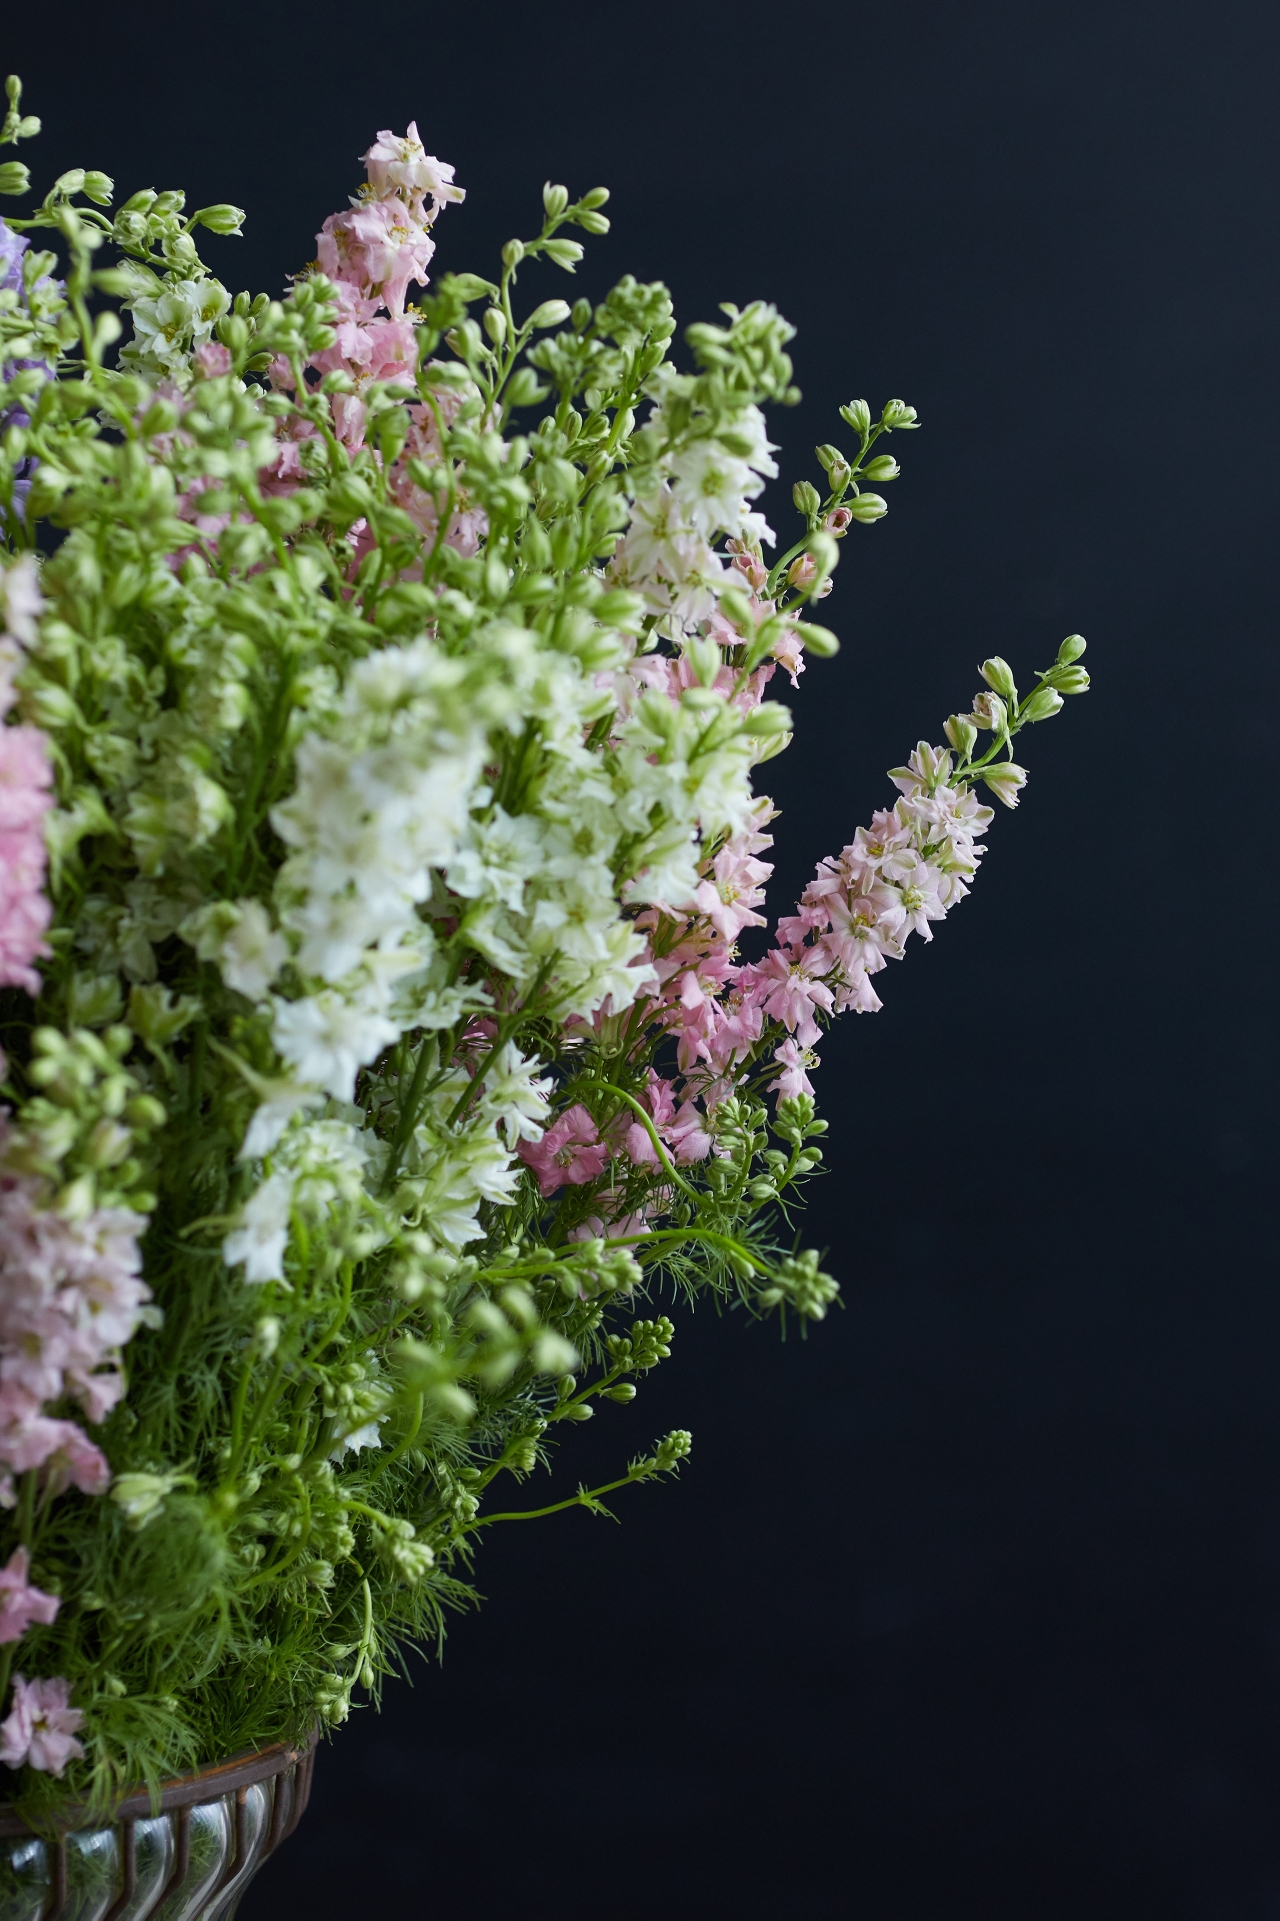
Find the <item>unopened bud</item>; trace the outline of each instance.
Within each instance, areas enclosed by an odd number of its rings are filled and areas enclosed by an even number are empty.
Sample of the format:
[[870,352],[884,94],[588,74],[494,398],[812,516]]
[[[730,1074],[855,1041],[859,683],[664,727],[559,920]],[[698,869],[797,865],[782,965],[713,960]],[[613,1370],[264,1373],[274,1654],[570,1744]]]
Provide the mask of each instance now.
[[790,730],[792,723],[791,711],[781,703],[765,702],[746,716],[743,729],[750,735],[761,738],[776,737]]
[[229,203],[218,203],[198,211],[191,217],[192,224],[203,226],[213,233],[224,235],[238,235],[241,231],[245,217],[244,210]]
[[995,656],[982,663],[979,670],[983,678],[992,689],[1006,701],[1017,701],[1017,691],[1012,672],[1007,663],[1001,657]]
[[918,425],[915,408],[908,405],[898,398],[888,401],[882,413],[882,424],[890,430],[910,428]]
[[544,251],[553,262],[567,272],[572,272],[583,256],[583,249],[580,243],[564,239],[556,238],[545,242]]
[[977,727],[969,717],[953,715],[945,722],[944,731],[949,744],[963,757],[969,757],[977,740]]
[[815,453],[819,462],[828,474],[838,464],[848,466],[840,449],[829,443],[824,443],[815,447]]
[[720,611],[739,631],[749,635],[754,629],[755,623],[750,596],[742,589],[732,584],[720,589],[719,598]]
[[536,330],[545,329],[560,324],[570,317],[571,311],[569,304],[561,299],[551,299],[540,304],[530,317],[527,325]]
[[484,312],[483,321],[485,329],[494,345],[500,348],[505,340],[507,329],[506,317],[501,308],[491,306]]
[[1020,710],[1019,718],[1024,722],[1034,724],[1050,717],[1060,711],[1064,703],[1062,695],[1055,688],[1043,686],[1036,689],[1028,698]]
[[1063,666],[1056,666],[1044,677],[1047,684],[1057,689],[1064,695],[1080,694],[1087,690],[1090,684],[1089,672],[1081,666],[1073,664]]
[[864,524],[870,524],[882,518],[888,511],[887,503],[877,493],[858,494],[846,503],[852,518]]
[[1060,664],[1066,665],[1079,660],[1086,650],[1087,644],[1083,636],[1074,634],[1064,639],[1058,651],[1057,659]]
[[719,646],[715,642],[704,637],[698,637],[688,641],[687,655],[697,681],[702,688],[709,688],[713,686],[719,673],[722,662]]
[[810,518],[817,514],[821,505],[821,497],[811,483],[802,481],[795,484],[792,491],[794,505],[800,513]]
[[863,399],[857,399],[840,408],[841,417],[854,431],[865,437],[870,430],[870,410],[867,402]]
[[265,1360],[270,1360],[277,1350],[282,1330],[282,1324],[278,1317],[268,1315],[258,1318],[255,1329],[255,1347],[258,1354]]
[[796,622],[794,631],[803,646],[817,658],[831,658],[839,651],[840,643],[837,635],[825,627],[809,622]]
[[901,470],[897,461],[892,456],[882,455],[872,459],[862,471],[865,478],[878,484],[889,481],[899,476]]
[[117,1122],[104,1117],[98,1121],[85,1144],[84,1157],[90,1168],[103,1169],[119,1165],[125,1158],[132,1145],[132,1138],[128,1129]]
[[505,267],[513,271],[524,258],[525,249],[523,243],[518,239],[512,239],[504,245],[501,256]]
[[1026,784],[1027,776],[1025,770],[1011,762],[1001,762],[983,771],[982,777],[985,784],[1002,803],[1011,808],[1017,806],[1019,790]]
[[566,187],[546,182],[542,194],[544,208],[549,218],[557,218],[564,212],[568,204],[568,191]]

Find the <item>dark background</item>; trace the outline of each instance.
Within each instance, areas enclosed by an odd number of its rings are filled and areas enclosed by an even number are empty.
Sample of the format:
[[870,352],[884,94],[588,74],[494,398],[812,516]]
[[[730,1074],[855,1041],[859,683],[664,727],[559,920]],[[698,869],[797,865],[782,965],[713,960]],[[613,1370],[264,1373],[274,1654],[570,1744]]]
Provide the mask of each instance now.
[[[912,0],[878,8],[704,4],[294,7],[229,0],[191,12],[134,1],[111,14],[37,12],[0,38],[48,132],[31,150],[41,180],[72,162],[249,208],[248,238],[208,248],[227,281],[277,291],[361,173],[357,158],[380,126],[418,125],[469,192],[441,221],[438,265],[486,271],[505,237],[534,230],[543,178],[612,186],[614,230],[578,276],[596,294],[624,271],[668,280],[684,321],[763,295],[794,320],[802,408],[774,418],[791,484],[846,399],[903,396],[921,411],[884,525],[852,530],[826,616],[844,635],[842,656],[805,676],[795,748],[767,771],[782,805],[774,909],[891,794],[882,772],[971,695],[983,655],[1038,669],[1069,630],[1087,634],[1096,689],[1024,743],[1033,778],[1017,815],[1000,814],[973,900],[883,983],[885,1013],[844,1023],[827,1041],[818,1091],[833,1134],[808,1226],[843,1284],[844,1312],[784,1347],[772,1328],[680,1312],[676,1355],[630,1409],[610,1409],[564,1447],[556,1485],[600,1475],[677,1423],[696,1433],[682,1482],[629,1492],[616,1528],[577,1512],[491,1540],[477,1567],[486,1607],[454,1626],[446,1661],[353,1722],[321,1756],[307,1824],[246,1898],[242,1916],[697,1917],[1229,1921],[1280,1917],[1280,1321],[1274,1241],[1277,596],[1273,482],[1277,21],[1273,6]],[[522,293],[575,292],[548,266]]]

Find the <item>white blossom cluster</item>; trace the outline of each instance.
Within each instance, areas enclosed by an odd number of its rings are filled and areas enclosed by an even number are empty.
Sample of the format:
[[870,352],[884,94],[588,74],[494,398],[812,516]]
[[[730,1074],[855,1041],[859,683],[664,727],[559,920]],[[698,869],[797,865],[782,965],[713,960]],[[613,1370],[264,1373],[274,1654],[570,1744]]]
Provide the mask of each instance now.
[[[470,637],[465,660],[447,654],[433,637],[373,653],[353,667],[340,693],[321,692],[297,752],[294,792],[273,811],[273,824],[289,850],[270,902],[250,899],[195,916],[188,929],[231,986],[268,1009],[281,1075],[265,1088],[241,1155],[264,1166],[263,1179],[224,1244],[225,1258],[253,1282],[281,1278],[292,1210],[326,1156],[363,1171],[366,1231],[386,1237],[408,1226],[455,1253],[477,1237],[482,1202],[509,1203],[522,1167],[514,1146],[541,1135],[550,1083],[511,1042],[487,1062],[472,1096],[466,1067],[438,1061],[394,1171],[394,1209],[385,1195],[387,1149],[351,1105],[358,1076],[409,1032],[452,1028],[464,1015],[493,1016],[493,993],[451,977],[442,945],[462,940],[520,997],[539,982],[562,1020],[620,1013],[658,983],[632,912],[637,903],[691,909],[705,885],[706,850],[754,827],[761,807],[750,780],[767,736],[717,680],[721,657],[675,693],[646,686],[634,635],[647,609],[696,650],[696,625],[735,576],[713,550],[717,539],[773,537],[750,505],[773,468],[760,410],[749,405],[730,423],[737,456],[707,436],[670,443],[660,391],[646,434],[655,455],[609,583],[596,579],[565,644],[504,621]],[[514,811],[494,796],[492,774],[524,729],[536,729],[540,753]],[[609,752],[588,750],[585,737],[606,718]]]

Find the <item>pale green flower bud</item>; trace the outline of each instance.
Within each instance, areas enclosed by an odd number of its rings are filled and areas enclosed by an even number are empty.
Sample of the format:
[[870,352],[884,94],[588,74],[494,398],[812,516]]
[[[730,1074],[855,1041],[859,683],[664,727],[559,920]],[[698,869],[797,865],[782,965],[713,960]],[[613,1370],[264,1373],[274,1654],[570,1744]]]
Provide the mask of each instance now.
[[1073,634],[1064,639],[1058,651],[1057,659],[1059,664],[1066,665],[1076,662],[1086,652],[1087,643],[1082,635]]
[[891,456],[884,455],[873,458],[862,471],[865,478],[878,484],[889,481],[899,476],[901,470],[897,461]]
[[603,235],[609,232],[611,223],[606,216],[585,209],[574,216],[576,223],[584,230],[594,235]]
[[1056,689],[1043,685],[1031,694],[1020,710],[1020,718],[1025,722],[1034,724],[1050,717],[1060,711],[1064,703],[1062,696]]
[[[514,270],[524,258],[525,250],[523,243],[518,239],[513,238],[504,245],[501,256],[505,267],[510,270]],[[473,294],[469,295],[465,293],[461,296],[465,299],[477,297]]]
[[191,216],[191,224],[202,226],[217,234],[226,235],[240,235],[245,217],[245,210],[228,203],[218,203],[199,210]]
[[952,715],[945,724],[944,731],[949,744],[963,757],[969,757],[977,740],[977,728],[972,719],[965,716]]
[[811,483],[800,481],[793,486],[792,495],[794,504],[799,512],[810,518],[817,514],[821,506],[821,497]]
[[916,418],[916,410],[899,399],[893,399],[888,402],[882,412],[882,424],[891,431],[912,428],[919,424]]
[[265,1360],[270,1360],[277,1350],[282,1331],[282,1323],[278,1317],[271,1315],[264,1315],[256,1321],[254,1343],[256,1352]]
[[1001,762],[983,771],[982,779],[991,792],[1006,806],[1012,808],[1017,805],[1019,792],[1026,783],[1027,775],[1025,770],[1011,762]]
[[548,217],[553,219],[562,215],[568,205],[568,190],[562,185],[554,185],[548,181],[544,186],[542,193],[544,208]]
[[815,454],[819,462],[829,475],[836,466],[843,466],[847,468],[848,464],[840,449],[829,443],[825,443],[815,447]]
[[543,1328],[536,1337],[530,1352],[531,1363],[537,1372],[550,1375],[560,1375],[577,1362],[578,1356],[572,1344],[550,1329]]
[[995,656],[982,663],[979,670],[983,678],[991,689],[1005,700],[1011,702],[1017,702],[1017,690],[1011,670],[1006,662],[1000,657]]
[[86,174],[84,169],[76,167],[67,170],[55,180],[53,191],[69,195],[73,195],[81,191],[85,185]]
[[867,402],[863,399],[855,400],[840,408],[840,415],[850,427],[863,438],[868,434],[870,427],[870,410]]
[[688,643],[687,654],[700,687],[707,688],[713,687],[722,663],[720,649],[715,641],[702,637],[696,637]]
[[117,1475],[110,1490],[110,1497],[121,1509],[130,1526],[136,1530],[144,1528],[156,1517],[168,1495],[179,1482],[191,1478],[182,1475],[134,1472]]
[[555,237],[545,243],[544,250],[550,259],[567,272],[573,272],[583,256],[583,249],[580,243]]
[[571,309],[568,303],[561,299],[551,299],[541,303],[534,311],[526,324],[537,331],[562,324],[571,314]]
[[604,187],[595,187],[582,196],[579,205],[586,210],[593,210],[606,205],[610,197],[610,190]]
[[750,597],[743,589],[733,585],[728,585],[720,590],[719,603],[721,612],[738,630],[749,635],[755,626]]
[[779,736],[789,731],[792,725],[791,711],[783,703],[765,702],[746,716],[743,724],[745,732],[754,737],[766,739]]
[[133,1144],[130,1130],[118,1122],[104,1117],[94,1127],[84,1147],[84,1157],[90,1168],[103,1169],[118,1165],[126,1158]]
[[839,651],[840,643],[836,634],[825,627],[806,621],[795,623],[795,631],[806,650],[816,658],[831,658]]
[[1055,666],[1044,678],[1046,683],[1066,695],[1080,694],[1087,690],[1090,684],[1089,672],[1081,666],[1073,664],[1062,666]]
[[98,170],[89,170],[84,174],[83,191],[88,199],[100,205],[108,204],[114,190],[114,182],[111,177]]
[[506,317],[501,308],[491,306],[485,312],[483,318],[484,327],[494,345],[500,349],[507,335]]
[[883,517],[888,511],[887,504],[879,494],[870,493],[858,495],[845,503],[853,519],[862,523],[869,524]]
[[834,570],[839,560],[839,547],[837,542],[829,533],[820,530],[815,532],[809,537],[808,550],[816,562],[820,577],[824,577]]
[[30,176],[27,167],[22,163],[14,161],[0,162],[0,195],[19,196],[24,195],[29,189]]

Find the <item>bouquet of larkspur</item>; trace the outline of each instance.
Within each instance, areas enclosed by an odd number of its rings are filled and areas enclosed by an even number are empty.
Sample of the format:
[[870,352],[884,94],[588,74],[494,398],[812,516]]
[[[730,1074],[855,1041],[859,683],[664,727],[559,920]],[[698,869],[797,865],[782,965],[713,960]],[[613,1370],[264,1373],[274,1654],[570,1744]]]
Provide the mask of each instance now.
[[[877,976],[967,895],[992,813],[979,789],[1012,807],[1025,780],[1010,742],[1088,684],[1075,636],[1021,698],[1005,661],[985,662],[983,691],[890,776],[898,797],[830,858],[749,961],[738,939],[760,927],[773,808],[752,773],[789,743],[790,711],[768,695],[838,644],[815,620],[848,531],[884,515],[890,439],[918,426],[911,406],[844,405],[845,443],[820,447],[821,483],[795,485],[798,537],[779,555],[757,500],[776,468],[761,406],[795,402],[786,322],[765,303],[687,328],[681,371],[668,291],[625,277],[602,301],[516,303],[517,280],[545,264],[572,273],[608,195],[546,186],[537,236],[505,245],[496,277],[428,273],[437,215],[464,194],[411,128],[369,147],[366,185],[318,234],[318,256],[281,300],[229,294],[199,258],[199,232],[236,233],[240,211],[146,190],[116,205],[106,176],[74,167],[25,215],[0,223],[0,715],[0,1755],[33,1818],[73,1791],[106,1809],[126,1786],[340,1721],[459,1602],[477,1541],[495,1522],[601,1503],[612,1488],[675,1471],[691,1445],[680,1430],[635,1455],[609,1486],[521,1502],[561,1426],[631,1398],[674,1334],[660,1299],[709,1292],[754,1312],[821,1320],[838,1288],[790,1227],[791,1208],[821,1160],[810,1078],[821,1029],[841,1010],[875,1011]],[[38,132],[11,79],[5,142]],[[0,192],[27,195],[27,168],[5,162]]]

